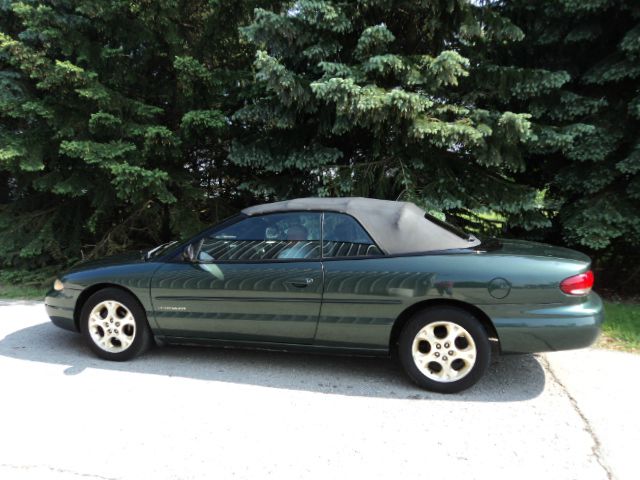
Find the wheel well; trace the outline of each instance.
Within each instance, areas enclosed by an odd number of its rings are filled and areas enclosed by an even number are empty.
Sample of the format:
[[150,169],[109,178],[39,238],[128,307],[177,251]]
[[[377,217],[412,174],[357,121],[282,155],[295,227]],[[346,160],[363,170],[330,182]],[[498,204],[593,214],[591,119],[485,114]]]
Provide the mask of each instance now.
[[401,313],[394,323],[391,333],[390,340],[390,352],[395,349],[401,332],[404,326],[411,317],[417,312],[433,306],[449,306],[462,309],[472,314],[481,324],[485,330],[490,340],[494,353],[499,353],[499,338],[495,327],[489,317],[479,308],[471,304],[462,301],[450,299],[435,299],[431,300],[426,300],[415,304],[409,307]]
[[99,284],[92,285],[82,291],[79,296],[74,309],[74,322],[77,330],[80,331],[80,316],[84,305],[90,296],[100,290],[107,288],[113,288],[121,290],[128,293],[133,296],[144,310],[144,308],[135,294],[130,290],[120,285],[108,283],[101,283]]

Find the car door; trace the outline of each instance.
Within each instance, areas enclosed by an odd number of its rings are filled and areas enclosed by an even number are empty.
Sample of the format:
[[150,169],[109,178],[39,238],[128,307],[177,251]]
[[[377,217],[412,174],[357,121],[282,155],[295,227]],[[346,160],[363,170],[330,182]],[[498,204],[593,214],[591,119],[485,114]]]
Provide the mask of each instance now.
[[321,214],[316,212],[287,212],[241,218],[238,222],[211,231],[198,242],[198,262],[181,261],[169,262],[160,267],[153,276],[151,290],[156,321],[163,334],[170,337],[249,341],[297,343],[311,343],[315,333],[320,309],[323,285],[320,239]]
[[410,304],[413,295],[422,290],[423,275],[413,273],[413,259],[393,258],[387,257],[361,225],[351,215],[335,212],[324,212],[323,237],[324,290],[322,307],[315,341],[316,345],[387,351],[391,329],[400,312]]

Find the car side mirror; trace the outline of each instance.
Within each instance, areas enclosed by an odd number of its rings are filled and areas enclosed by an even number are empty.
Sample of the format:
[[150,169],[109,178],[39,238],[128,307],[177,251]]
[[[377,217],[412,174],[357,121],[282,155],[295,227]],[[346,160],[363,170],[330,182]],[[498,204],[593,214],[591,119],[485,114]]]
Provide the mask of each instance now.
[[198,259],[198,254],[197,256],[195,245],[191,242],[182,252],[182,259],[186,262],[192,263],[196,263]]
[[191,263],[198,263],[199,253],[203,244],[204,240],[202,238],[199,242],[190,244],[184,249],[182,253],[182,257],[183,261]]
[[190,244],[183,250],[182,255],[182,260],[186,262],[193,263],[195,259],[194,249],[193,244]]

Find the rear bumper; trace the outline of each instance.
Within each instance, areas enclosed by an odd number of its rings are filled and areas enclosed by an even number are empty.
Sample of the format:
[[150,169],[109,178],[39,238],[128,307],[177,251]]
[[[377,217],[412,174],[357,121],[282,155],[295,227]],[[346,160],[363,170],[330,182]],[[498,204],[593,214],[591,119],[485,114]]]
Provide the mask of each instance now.
[[494,312],[488,310],[486,312],[493,321],[499,337],[501,352],[506,353],[528,353],[576,349],[590,346],[598,337],[604,318],[603,304],[599,296],[592,292],[583,303],[571,305],[504,305],[497,307]]
[[45,298],[45,309],[53,324],[61,328],[72,331],[78,331],[74,317],[74,309],[77,298],[77,295],[81,292],[65,288],[62,292],[52,290],[48,292]]

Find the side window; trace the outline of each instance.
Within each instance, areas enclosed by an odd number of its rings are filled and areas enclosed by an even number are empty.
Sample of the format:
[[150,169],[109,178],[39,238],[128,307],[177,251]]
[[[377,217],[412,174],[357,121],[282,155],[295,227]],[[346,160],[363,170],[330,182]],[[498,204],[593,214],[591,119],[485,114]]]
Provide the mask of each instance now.
[[345,214],[330,212],[325,212],[324,216],[322,249],[324,257],[350,257],[382,255],[381,251],[374,243],[371,238],[359,223],[352,217]]
[[321,214],[310,212],[293,213],[271,214],[247,218],[213,233],[209,237],[205,237],[199,255],[200,261],[221,261],[225,260],[246,261],[284,259],[320,259],[320,228]]

